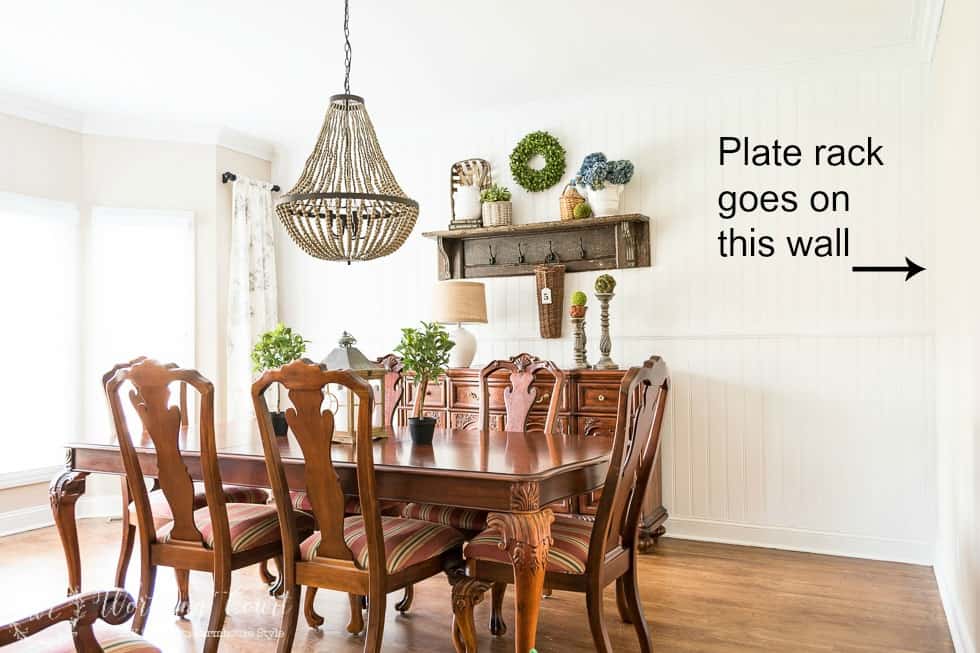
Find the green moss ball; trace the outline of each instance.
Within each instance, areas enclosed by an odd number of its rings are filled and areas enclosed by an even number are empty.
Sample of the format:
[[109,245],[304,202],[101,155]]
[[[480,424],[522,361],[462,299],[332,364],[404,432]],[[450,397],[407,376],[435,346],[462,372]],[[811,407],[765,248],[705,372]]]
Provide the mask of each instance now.
[[571,304],[574,306],[582,306],[586,305],[587,297],[585,293],[581,291],[575,291],[571,297]]
[[588,203],[583,202],[575,206],[573,210],[573,218],[589,218],[592,214],[592,210]]
[[611,275],[603,274],[596,279],[595,286],[596,293],[612,293],[616,285],[616,281]]

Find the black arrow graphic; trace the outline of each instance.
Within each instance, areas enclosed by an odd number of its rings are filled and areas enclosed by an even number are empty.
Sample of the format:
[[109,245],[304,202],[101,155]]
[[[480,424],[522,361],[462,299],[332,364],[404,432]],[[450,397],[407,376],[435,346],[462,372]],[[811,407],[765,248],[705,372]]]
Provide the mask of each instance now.
[[906,256],[906,266],[853,266],[851,271],[858,272],[906,272],[906,282],[917,274],[927,269],[915,263]]

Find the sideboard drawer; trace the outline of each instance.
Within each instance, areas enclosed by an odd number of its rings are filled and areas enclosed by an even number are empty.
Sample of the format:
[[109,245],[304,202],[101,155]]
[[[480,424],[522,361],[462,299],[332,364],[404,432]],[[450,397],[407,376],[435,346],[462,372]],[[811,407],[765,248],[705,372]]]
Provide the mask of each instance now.
[[[480,384],[465,384],[452,381],[451,402],[450,407],[455,408],[479,409],[480,401]],[[536,382],[531,385],[536,391],[534,402],[531,408],[532,412],[547,412],[555,385],[551,382]],[[489,408],[493,411],[501,411],[505,410],[504,396],[507,384],[491,383],[488,385],[489,401]],[[559,411],[567,411],[567,401],[564,386],[560,391]]]
[[615,435],[616,419],[614,416],[577,416],[576,431],[578,435],[593,436],[599,436],[611,438]]
[[478,409],[480,402],[480,389],[478,384],[463,384],[452,380],[451,405],[452,408],[459,408]]
[[608,384],[593,384],[580,382],[576,384],[577,392],[577,410],[580,412],[604,412],[615,413],[617,409],[617,397],[616,390]]
[[[441,380],[428,383],[426,390],[426,396],[423,403],[425,407],[445,407],[445,383]],[[410,406],[414,405],[415,394],[417,389],[414,383],[408,383],[406,386],[406,405]]]

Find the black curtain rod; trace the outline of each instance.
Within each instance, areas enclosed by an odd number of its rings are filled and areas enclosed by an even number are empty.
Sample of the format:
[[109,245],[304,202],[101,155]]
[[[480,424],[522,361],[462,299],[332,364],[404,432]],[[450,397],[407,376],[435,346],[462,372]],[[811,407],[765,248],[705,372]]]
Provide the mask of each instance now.
[[[222,183],[226,183],[237,180],[237,176],[234,172],[226,171],[221,176]],[[280,185],[273,185],[271,190],[274,192],[280,192],[281,190]]]

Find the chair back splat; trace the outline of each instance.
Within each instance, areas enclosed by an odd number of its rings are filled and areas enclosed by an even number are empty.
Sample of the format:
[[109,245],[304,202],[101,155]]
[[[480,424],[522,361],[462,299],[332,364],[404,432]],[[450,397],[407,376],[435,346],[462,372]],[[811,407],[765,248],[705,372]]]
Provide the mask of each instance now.
[[662,422],[669,388],[669,374],[667,366],[659,356],[652,356],[639,367],[631,368],[623,378],[618,395],[617,418],[614,445],[590,543],[589,565],[600,564],[605,553],[619,546],[629,549],[634,547],[643,501],[660,447]]
[[[548,435],[554,434],[560,405],[560,397],[565,377],[564,373],[550,361],[540,359],[527,353],[523,353],[506,360],[496,360],[489,363],[480,371],[480,424],[482,429],[490,430],[489,399],[489,377],[497,371],[504,370],[509,373],[509,385],[504,389],[503,398],[505,408],[504,431],[525,431],[530,428],[529,417],[534,406],[545,401],[549,402],[543,430]],[[536,376],[544,371],[553,377],[553,388],[538,398],[538,388],[532,386]]]
[[403,366],[400,358],[394,354],[388,354],[375,361],[384,367],[385,375],[383,380],[385,403],[383,407],[385,427],[394,427],[396,411],[402,405],[404,397],[403,391],[404,387]]

